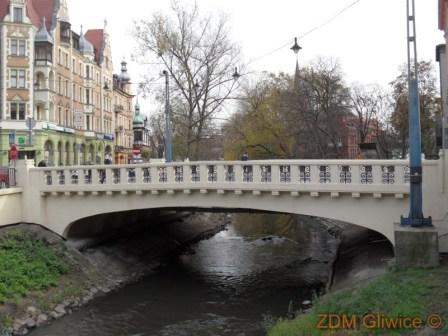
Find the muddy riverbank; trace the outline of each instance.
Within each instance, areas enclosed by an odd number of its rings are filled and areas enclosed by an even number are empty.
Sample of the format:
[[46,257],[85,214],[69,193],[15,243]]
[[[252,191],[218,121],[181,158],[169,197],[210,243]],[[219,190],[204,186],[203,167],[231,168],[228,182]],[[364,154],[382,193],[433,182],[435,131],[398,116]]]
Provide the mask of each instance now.
[[143,276],[153,272],[164,263],[164,258],[177,254],[196,242],[209,237],[224,229],[229,220],[225,214],[187,213],[173,213],[165,212],[156,218],[150,220],[158,225],[149,225],[142,230],[122,232],[118,232],[108,240],[107,244],[97,246],[78,240],[65,242],[58,236],[36,225],[22,224],[13,226],[0,230],[0,237],[18,231],[29,233],[33,239],[45,241],[49,244],[64,244],[66,261],[70,266],[70,271],[61,277],[58,285],[43,292],[30,293],[25,297],[10,301],[0,306],[0,335],[4,336],[13,335],[25,335],[31,330],[51,322],[73,312],[97,297],[139,280]]

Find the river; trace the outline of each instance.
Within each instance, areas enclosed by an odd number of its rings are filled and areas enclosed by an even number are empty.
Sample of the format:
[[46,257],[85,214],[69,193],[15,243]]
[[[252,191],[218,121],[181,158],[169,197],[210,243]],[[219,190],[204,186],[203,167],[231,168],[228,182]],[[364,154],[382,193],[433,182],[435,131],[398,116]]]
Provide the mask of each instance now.
[[311,225],[291,216],[248,214],[232,215],[233,220],[227,229],[206,240],[201,241],[183,253],[164,261],[154,272],[135,283],[98,298],[74,313],[29,333],[33,336],[134,336],[153,335],[157,336],[208,335],[265,335],[264,324],[274,317],[285,317],[292,301],[294,309],[299,309],[302,302],[311,299],[314,291],[319,291],[324,287],[329,276],[338,244],[337,238],[320,224]]

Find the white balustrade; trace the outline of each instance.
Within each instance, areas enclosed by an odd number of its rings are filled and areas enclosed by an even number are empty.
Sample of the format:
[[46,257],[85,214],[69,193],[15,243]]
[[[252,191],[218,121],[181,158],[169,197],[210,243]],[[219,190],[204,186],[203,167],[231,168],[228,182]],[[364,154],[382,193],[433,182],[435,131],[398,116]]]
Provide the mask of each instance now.
[[345,193],[408,193],[409,179],[406,161],[378,160],[276,160],[274,161],[249,161],[188,162],[161,164],[122,165],[32,168],[40,178],[40,187],[42,192],[88,191],[165,190],[204,190],[208,189],[225,190],[238,190],[287,191],[295,192],[299,191]]

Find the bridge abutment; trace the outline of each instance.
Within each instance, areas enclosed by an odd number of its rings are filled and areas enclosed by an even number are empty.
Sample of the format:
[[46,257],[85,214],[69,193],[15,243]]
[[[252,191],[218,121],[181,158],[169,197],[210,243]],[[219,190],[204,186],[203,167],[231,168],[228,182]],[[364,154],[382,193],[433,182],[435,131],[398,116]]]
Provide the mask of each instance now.
[[413,268],[411,267],[426,268],[437,267],[439,264],[439,254],[438,233],[436,229],[432,227],[416,228],[395,224],[395,253],[396,265],[400,268]]

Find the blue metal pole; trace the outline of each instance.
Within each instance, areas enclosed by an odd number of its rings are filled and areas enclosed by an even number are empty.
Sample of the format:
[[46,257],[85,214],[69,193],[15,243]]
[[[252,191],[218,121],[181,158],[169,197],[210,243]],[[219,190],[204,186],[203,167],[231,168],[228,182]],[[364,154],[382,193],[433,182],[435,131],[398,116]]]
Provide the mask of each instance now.
[[[413,0],[407,0],[407,18],[408,24],[407,28],[408,38],[408,91],[409,89],[408,104],[409,132],[410,170],[410,210],[408,218],[401,217],[401,225],[408,225],[416,227],[428,226],[432,226],[432,221],[431,217],[427,218],[424,217],[422,207],[423,202],[422,191],[422,176],[421,141],[420,106],[418,84],[418,68],[416,38],[415,13],[415,4]],[[412,1],[412,8],[410,5],[410,1]]]
[[169,76],[168,72],[164,69],[163,74],[165,75],[166,85],[166,92],[165,115],[166,119],[165,130],[165,161],[168,162],[172,162],[172,141],[171,118],[171,112],[169,94]]

